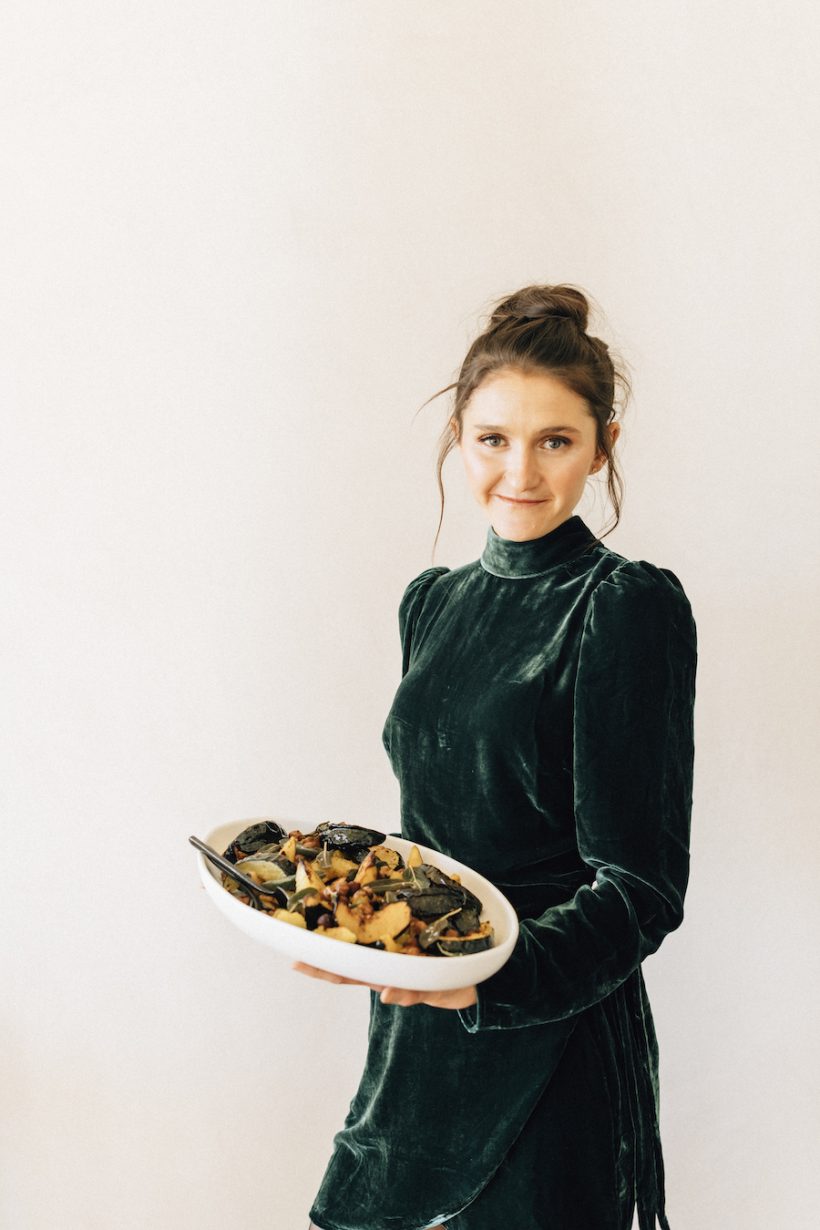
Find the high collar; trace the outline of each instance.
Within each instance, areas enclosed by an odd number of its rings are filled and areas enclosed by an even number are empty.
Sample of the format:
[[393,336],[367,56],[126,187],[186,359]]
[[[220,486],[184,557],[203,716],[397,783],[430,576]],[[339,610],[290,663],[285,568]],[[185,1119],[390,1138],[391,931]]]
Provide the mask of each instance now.
[[499,577],[522,579],[539,575],[575,557],[591,544],[597,541],[596,537],[578,515],[573,515],[543,536],[523,541],[510,540],[499,536],[490,524],[484,549],[479,562],[485,571]]

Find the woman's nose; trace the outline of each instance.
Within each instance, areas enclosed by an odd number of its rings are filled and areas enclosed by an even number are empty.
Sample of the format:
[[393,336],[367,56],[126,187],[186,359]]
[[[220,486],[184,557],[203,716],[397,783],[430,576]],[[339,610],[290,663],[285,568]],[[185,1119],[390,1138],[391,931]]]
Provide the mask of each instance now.
[[507,468],[507,481],[511,489],[519,492],[523,492],[536,485],[539,479],[539,474],[536,460],[532,453],[526,451],[510,455]]

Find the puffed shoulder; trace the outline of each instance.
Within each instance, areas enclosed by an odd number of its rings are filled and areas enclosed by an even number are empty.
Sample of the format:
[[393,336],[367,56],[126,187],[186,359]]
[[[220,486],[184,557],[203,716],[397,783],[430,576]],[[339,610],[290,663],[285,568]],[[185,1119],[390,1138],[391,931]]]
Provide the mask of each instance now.
[[689,599],[679,578],[673,571],[644,560],[625,560],[597,585],[593,592],[587,616],[587,629],[594,631],[596,626],[632,638],[648,637],[663,630],[681,635],[689,643],[692,650],[696,650],[696,627]]
[[407,585],[399,604],[399,629],[406,662],[414,628],[424,604],[425,599],[432,585],[438,577],[450,571],[446,566],[433,566],[424,570]]

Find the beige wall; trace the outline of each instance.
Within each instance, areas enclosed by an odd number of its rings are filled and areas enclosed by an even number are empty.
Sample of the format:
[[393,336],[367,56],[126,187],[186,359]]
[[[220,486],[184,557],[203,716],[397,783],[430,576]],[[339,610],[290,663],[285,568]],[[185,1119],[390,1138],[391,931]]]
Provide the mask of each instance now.
[[[406,582],[428,564],[439,510],[432,462],[446,398],[413,415],[422,401],[453,378],[483,309],[526,281],[572,281],[588,289],[607,312],[598,329],[630,359],[636,387],[622,439],[628,498],[613,548],[676,570],[694,603],[700,647],[692,875],[685,924],[644,967],[659,1031],[669,1214],[675,1229],[813,1227],[818,1197],[817,932],[817,729],[818,183],[818,9],[814,4],[377,2],[58,4],[29,0],[4,6],[0,46],[5,162],[2,207],[2,617],[3,999],[0,1046],[3,1112],[0,1224],[10,1230],[212,1230],[272,1223],[259,1210],[275,1200],[281,1225],[300,1230],[361,1069],[369,992],[306,980],[227,925],[199,890],[188,836],[232,818],[276,813],[304,824],[345,817],[397,829],[398,792],[379,735],[400,671],[396,605]],[[479,556],[486,529],[452,458],[439,562],[456,566]],[[591,502],[577,509],[598,530],[603,509]]]

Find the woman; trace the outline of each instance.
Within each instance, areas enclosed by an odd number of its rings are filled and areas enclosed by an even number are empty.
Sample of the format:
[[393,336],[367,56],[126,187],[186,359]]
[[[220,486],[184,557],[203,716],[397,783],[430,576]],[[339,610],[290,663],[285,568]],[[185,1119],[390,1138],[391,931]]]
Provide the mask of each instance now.
[[[409,583],[398,610],[404,669],[382,736],[401,788],[402,836],[466,862],[501,888],[519,913],[520,934],[510,959],[494,976],[465,990],[431,993],[371,985],[367,1063],[309,1216],[324,1230],[503,1230],[630,1230],[636,1208],[641,1230],[665,1226],[664,1171],[658,1124],[658,1049],[640,965],[681,922],[689,869],[697,629],[682,584],[671,570],[614,553],[574,513],[589,477],[606,467],[617,526],[622,489],[613,450],[621,427],[614,421],[616,372],[606,344],[586,333],[588,302],[576,287],[530,286],[501,301],[462,364],[437,474],[451,446],[459,447],[470,489],[490,521],[481,559],[460,568],[430,567]],[[299,963],[299,971],[335,982],[353,982]]]

